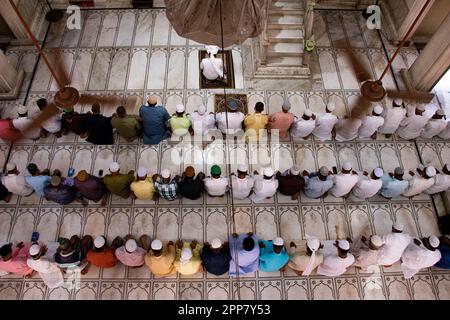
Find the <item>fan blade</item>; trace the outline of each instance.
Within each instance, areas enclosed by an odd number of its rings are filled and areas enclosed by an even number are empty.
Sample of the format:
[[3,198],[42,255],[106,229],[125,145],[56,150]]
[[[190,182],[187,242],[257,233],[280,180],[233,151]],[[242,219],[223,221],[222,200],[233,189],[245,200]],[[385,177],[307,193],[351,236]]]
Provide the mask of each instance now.
[[[70,78],[62,59],[62,55],[60,51],[55,51],[57,52],[53,52],[54,60],[54,67],[55,71],[58,76],[60,81],[65,85],[63,86],[68,86],[70,83]],[[61,89],[63,88],[58,88]]]
[[22,138],[26,135],[25,134],[34,129],[41,126],[42,123],[47,120],[56,115],[61,113],[61,111],[54,103],[50,103],[45,108],[39,115],[39,116],[35,118],[29,126],[22,131],[20,133],[14,140],[17,140]]
[[361,96],[357,99],[356,105],[351,111],[351,118],[361,118],[361,117],[366,115],[370,109],[372,104],[371,103],[370,101]]
[[362,83],[373,78],[372,72],[371,71],[356,55],[354,51],[350,48],[346,48],[345,51],[350,60],[350,64],[357,79],[359,83]]
[[423,92],[398,91],[392,90],[387,90],[387,94],[389,98],[393,99],[400,98],[404,100],[410,100],[415,101],[421,103],[428,103],[432,101],[434,99],[435,95],[431,93]]

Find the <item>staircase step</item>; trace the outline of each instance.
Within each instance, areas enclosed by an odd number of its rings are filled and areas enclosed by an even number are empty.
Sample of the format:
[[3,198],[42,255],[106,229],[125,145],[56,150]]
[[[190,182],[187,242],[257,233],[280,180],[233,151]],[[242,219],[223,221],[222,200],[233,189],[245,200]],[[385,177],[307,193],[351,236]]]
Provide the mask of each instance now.
[[302,66],[303,60],[301,56],[289,57],[284,56],[286,57],[268,57],[267,60],[267,64],[265,64],[269,67],[276,67],[280,66],[281,67],[285,66],[294,67],[298,67]]
[[269,15],[268,25],[269,24],[296,24],[303,23],[303,17],[304,16],[300,15],[282,14],[284,15]]
[[283,24],[275,23],[271,23],[267,26],[269,30],[293,30],[291,29],[298,30],[302,30],[304,27],[303,23],[299,23]]
[[277,2],[273,2],[269,8],[272,9],[294,10],[303,10],[304,7],[302,3],[294,2],[296,3],[284,1],[279,1]]
[[285,14],[292,15],[303,16],[304,14],[304,10],[298,9],[293,9],[269,8],[269,15],[287,15]]
[[302,52],[285,52],[269,50],[267,52],[267,56],[270,57],[298,57],[302,55],[304,53]]
[[268,36],[269,38],[280,39],[291,39],[300,40],[304,37],[303,30],[301,29],[271,29],[273,30],[268,30]]
[[284,52],[291,53],[289,52],[299,53],[299,54],[303,52],[303,43],[275,43],[269,45],[268,48],[270,51],[279,52]]

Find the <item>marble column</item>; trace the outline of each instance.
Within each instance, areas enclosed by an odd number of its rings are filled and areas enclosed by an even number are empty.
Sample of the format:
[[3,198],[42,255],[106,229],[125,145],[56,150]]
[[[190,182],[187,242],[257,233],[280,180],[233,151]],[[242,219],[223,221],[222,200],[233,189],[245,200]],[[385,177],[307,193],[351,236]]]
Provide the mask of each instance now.
[[407,72],[413,87],[419,91],[431,91],[435,85],[450,67],[450,38],[448,35],[450,28],[450,15],[449,13],[445,19],[414,63]]
[[20,91],[24,77],[24,71],[22,70],[18,71],[10,62],[4,53],[0,49],[0,100],[16,99],[20,92]]

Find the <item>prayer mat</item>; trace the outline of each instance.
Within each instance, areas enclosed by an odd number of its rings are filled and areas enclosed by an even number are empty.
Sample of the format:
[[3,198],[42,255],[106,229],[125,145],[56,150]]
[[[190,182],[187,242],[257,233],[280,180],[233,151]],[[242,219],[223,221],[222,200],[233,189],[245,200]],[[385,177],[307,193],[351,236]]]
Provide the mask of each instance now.
[[[248,114],[248,102],[247,95],[243,94],[226,94],[227,102],[231,100],[235,100],[237,102],[238,106],[237,112],[238,111],[239,111],[246,115]],[[224,94],[215,94],[215,113],[229,111],[225,104],[225,98]]]
[[203,59],[209,57],[209,56],[206,50],[199,50],[199,64],[200,85],[200,89],[209,89],[226,88],[230,89],[235,88],[234,68],[233,65],[232,50],[219,51],[215,56],[223,60],[224,66],[224,77],[212,81],[205,78],[201,69],[200,68],[200,64]]

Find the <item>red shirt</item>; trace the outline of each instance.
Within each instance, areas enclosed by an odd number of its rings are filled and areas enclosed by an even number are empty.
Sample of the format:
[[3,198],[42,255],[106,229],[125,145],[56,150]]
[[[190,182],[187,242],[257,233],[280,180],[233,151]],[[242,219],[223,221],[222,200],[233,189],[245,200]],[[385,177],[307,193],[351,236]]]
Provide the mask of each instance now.
[[7,141],[9,141],[13,140],[20,131],[19,131],[13,126],[12,121],[11,119],[0,119],[0,139]]
[[100,268],[111,268],[115,266],[117,262],[117,258],[116,257],[113,249],[109,248],[108,248],[98,253],[94,250],[90,250],[87,254],[87,258],[86,258],[88,262]]

